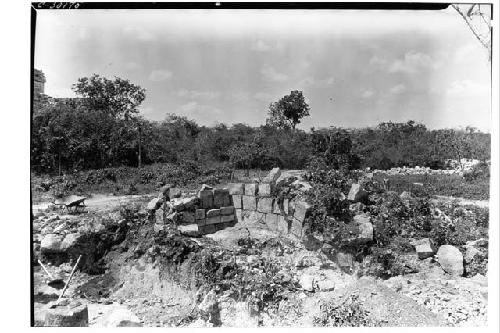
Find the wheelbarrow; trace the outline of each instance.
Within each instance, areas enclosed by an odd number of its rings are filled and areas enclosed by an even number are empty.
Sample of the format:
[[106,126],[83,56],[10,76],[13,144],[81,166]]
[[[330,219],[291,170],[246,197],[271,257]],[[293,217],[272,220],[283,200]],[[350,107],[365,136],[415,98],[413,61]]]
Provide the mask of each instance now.
[[63,197],[55,200],[54,203],[55,205],[64,209],[65,207],[68,212],[76,213],[79,212],[82,212],[85,207],[85,203],[86,197],[74,195],[70,195],[70,196]]

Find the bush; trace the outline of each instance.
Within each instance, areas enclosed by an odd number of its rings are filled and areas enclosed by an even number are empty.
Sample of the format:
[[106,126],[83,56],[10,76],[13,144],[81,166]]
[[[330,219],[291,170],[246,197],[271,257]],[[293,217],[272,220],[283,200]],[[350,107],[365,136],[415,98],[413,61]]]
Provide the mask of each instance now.
[[379,323],[370,318],[370,313],[364,309],[358,295],[349,295],[349,297],[343,302],[341,304],[327,303],[321,305],[321,315],[313,317],[313,326],[332,327],[347,327],[374,326],[378,326]]

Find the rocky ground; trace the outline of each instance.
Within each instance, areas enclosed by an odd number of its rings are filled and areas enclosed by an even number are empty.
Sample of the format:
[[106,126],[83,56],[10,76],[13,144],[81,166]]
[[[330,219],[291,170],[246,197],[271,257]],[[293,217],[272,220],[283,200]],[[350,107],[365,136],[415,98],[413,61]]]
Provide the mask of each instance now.
[[361,265],[353,262],[348,272],[320,246],[310,246],[295,238],[270,230],[262,223],[247,221],[202,237],[191,238],[177,234],[157,233],[147,222],[145,207],[152,196],[98,196],[88,201],[87,212],[71,215],[45,205],[35,206],[33,223],[34,273],[34,308],[36,325],[43,325],[45,316],[61,291],[61,286],[48,286],[49,277],[39,264],[38,260],[45,264],[49,273],[66,281],[78,256],[83,254],[82,260],[65,294],[65,299],[88,306],[89,327],[141,326],[183,326],[196,327],[219,326],[237,327],[280,326],[310,327],[315,326],[348,326],[352,324],[371,326],[486,326],[488,297],[487,277],[479,274],[468,278],[448,274],[434,258],[420,259],[414,254],[412,260],[418,263],[418,273],[401,275],[384,280],[361,276]]

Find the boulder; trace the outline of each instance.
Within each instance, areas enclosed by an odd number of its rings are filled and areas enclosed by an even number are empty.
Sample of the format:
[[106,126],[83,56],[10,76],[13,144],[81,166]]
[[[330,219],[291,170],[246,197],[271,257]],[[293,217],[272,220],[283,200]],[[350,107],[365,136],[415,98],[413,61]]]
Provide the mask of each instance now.
[[61,243],[60,248],[60,249],[64,251],[72,247],[77,243],[78,239],[80,236],[80,234],[76,233],[71,233],[66,235]]
[[323,263],[321,259],[317,256],[309,254],[304,254],[300,256],[299,256],[295,262],[295,267],[300,268],[304,268],[314,266],[320,267]]
[[361,186],[360,184],[352,184],[351,188],[348,194],[347,199],[353,202],[359,202],[364,200],[367,198],[368,194]]
[[438,262],[445,272],[451,275],[456,276],[462,276],[464,272],[463,262],[464,260],[463,256],[459,249],[451,245],[443,245],[439,247],[437,254]]
[[146,209],[149,211],[154,211],[161,207],[163,200],[160,198],[153,198],[148,204]]
[[425,259],[431,257],[435,254],[435,251],[434,246],[432,242],[429,238],[424,238],[422,239],[414,241],[410,244],[414,246],[419,259]]
[[304,274],[300,277],[299,282],[299,283],[302,289],[305,291],[313,292],[315,288],[315,281],[314,276],[308,274]]
[[61,246],[63,239],[64,238],[60,235],[56,234],[48,234],[43,237],[40,244],[41,252],[44,253],[57,252],[61,252]]
[[78,301],[71,301],[71,302],[56,304],[49,304],[46,310],[45,317],[43,322],[43,326],[48,327],[88,327],[88,310],[87,305],[82,304]]
[[170,191],[169,191],[172,186],[171,184],[167,184],[160,188],[160,194],[167,200],[169,200]]

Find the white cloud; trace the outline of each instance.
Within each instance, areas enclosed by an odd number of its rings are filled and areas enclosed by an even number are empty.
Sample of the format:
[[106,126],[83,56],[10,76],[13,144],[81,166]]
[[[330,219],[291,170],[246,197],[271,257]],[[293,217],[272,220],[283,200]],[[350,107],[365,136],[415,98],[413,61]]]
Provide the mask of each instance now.
[[269,81],[282,82],[287,80],[288,76],[275,70],[272,66],[271,66],[267,64],[265,65],[264,65],[260,72],[263,76],[265,80]]
[[417,52],[409,52],[405,54],[404,59],[399,59],[394,61],[389,67],[389,72],[394,73],[400,72],[403,73],[413,74],[418,72],[422,69],[429,68],[436,68],[440,66],[439,62],[435,62],[429,55],[423,53]]
[[240,91],[238,92],[232,92],[227,95],[229,99],[230,99],[235,102],[239,103],[243,102],[247,102],[249,99],[249,94],[248,92]]
[[190,90],[182,89],[175,92],[175,94],[179,97],[183,97],[193,99],[203,99],[212,100],[218,98],[221,94],[220,92],[212,91],[204,91]]
[[374,94],[373,90],[369,89],[367,90],[366,90],[362,93],[361,97],[365,99],[367,99],[373,96]]
[[489,96],[491,88],[487,85],[477,83],[470,80],[456,80],[458,81],[453,81],[446,91],[447,95],[454,96]]
[[309,76],[299,81],[296,86],[298,87],[296,88],[301,88],[310,86],[316,84],[316,80],[311,76]]
[[164,81],[170,79],[173,75],[171,71],[163,69],[156,69],[151,72],[149,76],[149,80],[157,82],[160,81]]
[[390,93],[394,94],[398,94],[402,93],[407,90],[406,89],[405,85],[401,84],[398,84],[390,89]]
[[128,62],[126,63],[125,63],[124,67],[128,70],[132,71],[137,70],[143,67],[139,64],[135,62]]
[[253,97],[258,100],[264,102],[266,102],[271,103],[273,100],[273,95],[268,93],[262,92],[257,92]]
[[200,104],[196,101],[191,101],[182,105],[178,108],[177,113],[189,117],[187,118],[195,119],[199,124],[206,125],[210,125],[214,124],[221,115],[222,111],[218,108],[210,105]]

